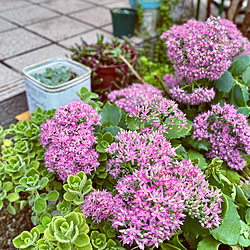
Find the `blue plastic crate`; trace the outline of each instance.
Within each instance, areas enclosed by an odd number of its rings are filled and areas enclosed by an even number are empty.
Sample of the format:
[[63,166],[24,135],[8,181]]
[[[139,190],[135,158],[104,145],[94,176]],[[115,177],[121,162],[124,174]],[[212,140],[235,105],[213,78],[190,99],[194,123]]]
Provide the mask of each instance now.
[[154,9],[159,8],[159,7],[161,4],[161,0],[129,0],[129,2],[131,5],[132,6],[137,8],[138,6],[138,4],[136,3],[140,2],[142,7],[142,8],[147,9]]

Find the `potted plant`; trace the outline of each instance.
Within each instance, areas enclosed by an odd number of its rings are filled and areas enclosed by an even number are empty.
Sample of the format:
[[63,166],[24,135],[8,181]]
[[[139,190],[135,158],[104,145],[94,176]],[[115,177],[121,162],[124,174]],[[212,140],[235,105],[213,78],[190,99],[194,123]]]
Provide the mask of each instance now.
[[37,107],[40,107],[44,110],[55,109],[74,100],[79,98],[75,93],[81,89],[81,87],[85,87],[90,90],[91,86],[90,79],[90,74],[91,70],[87,67],[71,60],[64,58],[53,58],[27,67],[23,70],[26,89],[26,95],[30,112],[32,113],[36,111]]
[[81,38],[81,44],[77,44],[71,48],[73,53],[71,56],[72,59],[90,67],[92,70],[92,90],[100,95],[101,99],[104,100],[106,95],[112,90],[122,87],[126,87],[129,82],[130,75],[128,72],[128,66],[120,57],[124,58],[131,64],[133,64],[136,58],[136,53],[134,48],[126,41],[123,44],[119,39],[114,39],[109,42],[104,42],[104,36],[98,36],[96,44],[88,44]]

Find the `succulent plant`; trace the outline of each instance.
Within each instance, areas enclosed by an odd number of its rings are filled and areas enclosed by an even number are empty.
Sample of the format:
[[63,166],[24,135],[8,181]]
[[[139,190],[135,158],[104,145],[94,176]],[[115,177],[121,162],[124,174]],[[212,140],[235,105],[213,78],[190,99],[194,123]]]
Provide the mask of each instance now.
[[57,86],[61,84],[65,83],[77,77],[77,74],[71,71],[71,69],[67,67],[63,66],[58,66],[60,67],[52,68],[47,68],[46,67],[45,72],[39,74],[37,73],[36,73],[30,76],[34,77],[37,80],[49,86]]
[[67,184],[63,185],[63,187],[66,192],[64,195],[64,199],[67,201],[71,202],[72,204],[77,206],[83,203],[83,197],[87,194],[93,189],[91,180],[86,178],[88,177],[86,175],[83,171],[79,171],[75,176],[71,175],[68,176],[67,180]]
[[82,250],[91,250],[92,248],[89,237],[87,234],[89,232],[89,228],[86,222],[85,218],[82,213],[71,212],[71,213],[65,216],[66,217],[60,216],[54,216],[51,221],[44,233],[44,239],[53,245],[59,250],[71,249]]
[[23,231],[21,234],[14,238],[13,243],[14,246],[19,249],[23,249],[28,250],[35,249],[34,247],[40,236],[40,233],[38,229],[37,228],[33,228],[30,232],[26,231]]
[[97,231],[92,231],[91,234],[91,242],[94,248],[100,250],[102,250],[106,248],[107,244],[106,239],[106,235]]

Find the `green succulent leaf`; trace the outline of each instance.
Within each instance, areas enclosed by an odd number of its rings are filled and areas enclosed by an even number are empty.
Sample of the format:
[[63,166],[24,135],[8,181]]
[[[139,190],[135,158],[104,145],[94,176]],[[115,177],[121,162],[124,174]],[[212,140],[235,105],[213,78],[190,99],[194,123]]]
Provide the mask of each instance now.
[[103,127],[116,126],[119,124],[120,120],[122,115],[121,116],[121,111],[119,107],[115,104],[110,104],[108,101],[104,106],[100,114],[101,114],[102,117],[101,122]]
[[49,192],[46,197],[46,200],[53,201],[57,200],[59,196],[59,192],[55,190],[53,190]]
[[232,75],[229,71],[225,71],[221,77],[217,80],[215,80],[216,86],[217,89],[222,92],[229,93],[229,92],[231,89],[233,85],[233,79]]
[[9,194],[8,194],[7,198],[9,201],[10,202],[14,202],[18,200],[20,198],[18,193],[11,193]]
[[45,199],[43,199],[40,197],[38,197],[34,202],[34,210],[38,213],[42,213],[47,208],[47,204]]
[[250,86],[250,67],[249,67],[243,72],[242,76],[242,80],[249,86]]
[[211,231],[211,234],[215,239],[224,244],[231,245],[236,245],[238,242],[240,234],[241,228],[240,223],[240,219],[239,215],[237,211],[237,207],[233,202],[231,198],[226,195],[225,195],[228,205],[228,209],[224,219],[219,227]]
[[240,75],[247,69],[249,64],[250,64],[250,56],[246,55],[243,55],[234,60],[230,68],[230,72],[235,76],[239,76]]
[[205,238],[198,243],[198,247],[197,250],[205,250],[203,249],[210,250],[218,250],[221,243],[213,238],[212,236],[209,236]]

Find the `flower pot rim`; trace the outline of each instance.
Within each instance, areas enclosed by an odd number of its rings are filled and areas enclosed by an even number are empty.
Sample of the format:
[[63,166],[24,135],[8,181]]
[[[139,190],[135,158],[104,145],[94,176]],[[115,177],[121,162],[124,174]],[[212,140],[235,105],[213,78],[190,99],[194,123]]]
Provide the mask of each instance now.
[[[112,8],[111,7],[110,12],[114,14],[129,15],[134,14],[135,16],[137,12],[138,11],[132,8],[122,7],[120,7],[118,8],[117,6],[116,8]],[[122,11],[128,11],[131,13],[126,13]],[[122,12],[120,13],[115,11],[118,10]]]
[[[23,73],[26,77],[31,79],[35,83],[47,89],[55,90],[58,89],[62,88],[75,82],[76,81],[80,80],[80,79],[88,77],[91,73],[91,68],[90,68],[87,66],[72,60],[65,57],[53,57],[28,66],[23,69]],[[39,66],[46,65],[46,64],[51,62],[51,63],[56,62],[60,63],[61,62],[65,62],[65,61],[76,66],[84,68],[88,71],[87,73],[80,75],[71,80],[56,86],[50,86],[39,81],[27,72],[33,68],[39,68]],[[50,67],[49,64],[48,64],[48,68]]]

